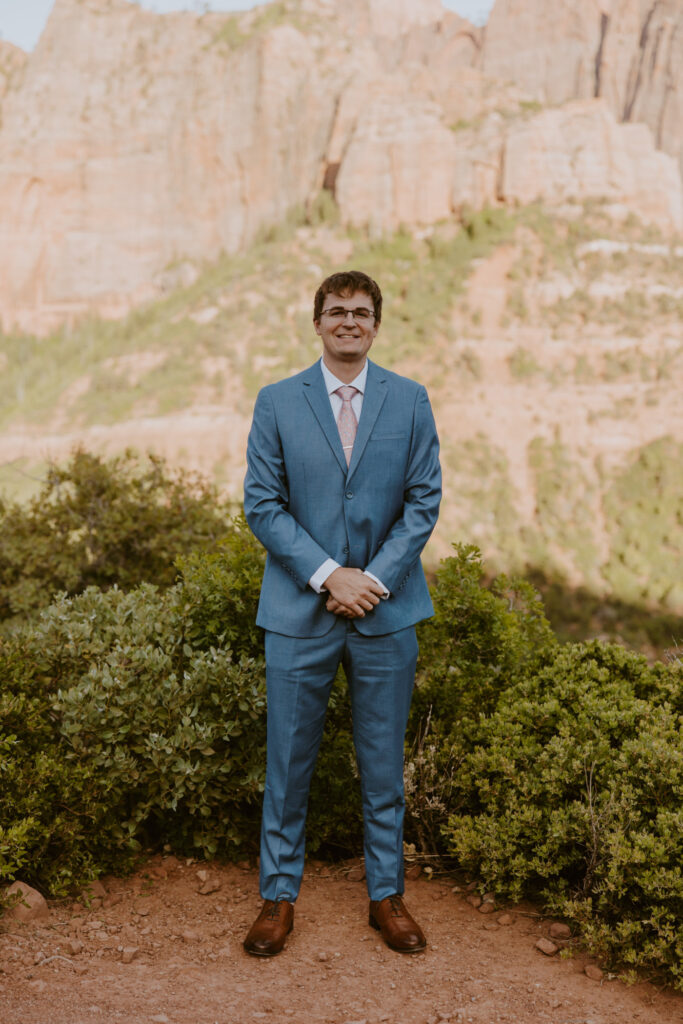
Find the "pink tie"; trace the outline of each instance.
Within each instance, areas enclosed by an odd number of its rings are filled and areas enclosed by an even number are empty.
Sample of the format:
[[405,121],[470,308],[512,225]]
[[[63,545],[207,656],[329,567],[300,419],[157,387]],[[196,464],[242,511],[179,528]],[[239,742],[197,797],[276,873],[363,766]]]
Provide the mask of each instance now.
[[360,390],[350,385],[338,387],[334,393],[340,396],[342,404],[337,420],[338,429],[346,460],[348,466],[350,462],[358,425],[357,419],[351,403],[354,395]]

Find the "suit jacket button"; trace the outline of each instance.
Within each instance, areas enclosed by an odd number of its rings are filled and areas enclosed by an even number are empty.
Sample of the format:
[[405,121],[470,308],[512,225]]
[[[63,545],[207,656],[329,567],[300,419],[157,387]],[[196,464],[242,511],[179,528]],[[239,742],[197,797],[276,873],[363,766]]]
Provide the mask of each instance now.
[[345,546],[343,549],[343,553],[346,554],[350,553],[349,552],[349,546]]
[[348,499],[354,498],[353,497],[353,493],[352,491],[348,491],[345,493],[345,497]]

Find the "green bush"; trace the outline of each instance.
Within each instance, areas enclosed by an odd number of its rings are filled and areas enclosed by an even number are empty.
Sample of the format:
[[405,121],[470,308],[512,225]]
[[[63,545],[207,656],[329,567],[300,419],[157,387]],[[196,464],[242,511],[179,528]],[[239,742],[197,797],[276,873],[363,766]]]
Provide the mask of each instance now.
[[[256,854],[266,757],[265,675],[261,632],[254,625],[264,554],[239,517],[215,552],[183,558],[181,581],[164,591],[148,583],[130,591],[89,589],[73,598],[61,594],[36,622],[0,642],[0,677],[4,681],[0,710],[0,751],[5,756],[0,781],[0,876],[11,879],[21,870],[22,877],[55,895],[97,873],[128,870],[141,850],[169,843],[177,852],[234,857]],[[362,826],[350,731],[346,685],[340,680],[330,703],[324,747],[312,793],[309,820],[309,850],[332,847],[346,853],[359,848]]]
[[[0,651],[22,678],[16,693],[3,697],[0,719],[0,742],[8,755],[0,779],[0,820],[23,841],[6,849],[3,872],[10,878],[19,870],[52,893],[62,892],[65,883],[107,870],[126,870],[141,848],[170,842],[177,851],[207,855],[252,849],[257,828],[265,755],[265,691],[262,659],[234,658],[228,648],[194,649],[185,634],[182,616],[183,598],[181,586],[162,592],[147,583],[131,593],[91,588],[71,600],[62,595],[42,616],[31,632],[4,642]],[[53,839],[60,851],[57,857],[46,837]]]
[[464,718],[474,713],[493,710],[501,692],[523,673],[533,672],[556,645],[556,640],[548,624],[537,592],[524,580],[498,576],[488,587],[484,586],[484,571],[479,550],[475,545],[454,545],[456,555],[442,561],[432,593],[436,614],[419,626],[420,665],[411,718],[413,732],[418,731],[429,710],[433,709],[433,722],[443,734]]
[[443,828],[445,852],[481,879],[483,885],[513,899],[538,896],[550,910],[578,923],[591,948],[612,962],[665,971],[680,985],[683,981],[683,809],[683,751],[681,714],[669,702],[676,695],[680,708],[681,672],[661,666],[652,671],[643,658],[617,647],[596,643],[560,647],[544,667],[502,691],[495,710],[460,723],[460,731],[452,734],[450,755],[457,768],[450,781],[450,812]]
[[212,545],[227,531],[228,506],[220,501],[213,487],[184,472],[170,474],[163,460],[150,456],[143,465],[132,452],[107,460],[78,449],[65,467],[51,466],[45,484],[38,495],[25,506],[0,502],[0,526],[3,542],[0,552],[0,619],[27,615],[48,605],[58,591],[76,595],[89,586],[105,588],[117,584],[126,590],[146,580],[167,587],[176,579],[175,558],[191,550]]
[[452,780],[464,751],[451,742],[451,734],[460,735],[479,714],[493,711],[502,693],[524,674],[535,671],[556,647],[556,640],[546,620],[537,592],[523,580],[499,576],[486,587],[481,555],[477,546],[456,544],[455,555],[443,561],[431,592],[436,614],[418,627],[420,657],[407,735],[406,792],[406,834],[424,855],[439,857],[446,852],[441,832],[454,798]]
[[55,895],[61,895],[80,881],[117,866],[124,870],[130,862],[122,852],[109,847],[107,834],[100,837],[97,830],[99,814],[97,800],[93,800],[93,780],[87,766],[67,760],[56,729],[51,703],[51,680],[45,673],[37,646],[24,636],[0,641],[0,759],[0,878],[12,881],[17,875]]
[[244,515],[240,514],[231,520],[229,532],[212,551],[196,551],[179,558],[177,564],[182,577],[182,611],[185,634],[195,648],[205,650],[212,646],[228,646],[236,656],[245,655],[254,659],[263,655],[263,631],[255,625],[262,576],[265,564],[265,552],[249,530]]
[[[559,645],[547,623],[537,593],[525,582],[500,577],[485,587],[478,549],[463,545],[442,565],[434,589],[436,615],[420,627],[421,657],[408,731],[406,839],[475,875],[486,888],[513,899],[528,895],[579,926],[590,948],[611,964],[657,970],[682,988],[683,854],[683,666],[653,665],[613,644]],[[128,870],[142,850],[168,843],[178,852],[233,858],[256,854],[265,768],[265,675],[261,636],[254,623],[264,555],[239,517],[214,551],[184,556],[178,583],[165,589],[146,583],[132,590],[89,588],[73,598],[62,594],[33,622],[0,641],[0,877],[10,880],[17,875],[56,895],[102,872]],[[362,827],[347,687],[341,676],[333,691],[309,806],[308,850],[337,854],[360,851]]]

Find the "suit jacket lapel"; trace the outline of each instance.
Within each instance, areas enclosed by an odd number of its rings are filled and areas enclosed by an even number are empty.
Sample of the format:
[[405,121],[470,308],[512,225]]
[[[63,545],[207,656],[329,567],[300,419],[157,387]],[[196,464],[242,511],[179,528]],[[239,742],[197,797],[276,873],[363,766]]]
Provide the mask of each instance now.
[[[303,391],[343,472],[347,474],[347,465],[337,426],[333,416],[330,402],[319,363],[315,363],[304,375],[303,386]],[[365,406],[363,406],[362,421]],[[306,443],[304,438],[302,444]]]
[[386,376],[381,369],[368,360],[368,371],[362,409],[349,467],[347,480],[352,476],[363,454],[369,438],[387,394]]

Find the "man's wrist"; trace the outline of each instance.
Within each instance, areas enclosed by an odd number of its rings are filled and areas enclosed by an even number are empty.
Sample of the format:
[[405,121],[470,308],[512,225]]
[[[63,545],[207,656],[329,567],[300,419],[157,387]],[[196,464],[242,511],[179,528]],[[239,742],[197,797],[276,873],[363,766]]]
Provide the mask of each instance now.
[[335,570],[341,566],[333,558],[328,558],[316,571],[309,580],[308,583],[315,592],[319,594],[326,592],[326,588],[324,587],[324,583]]

